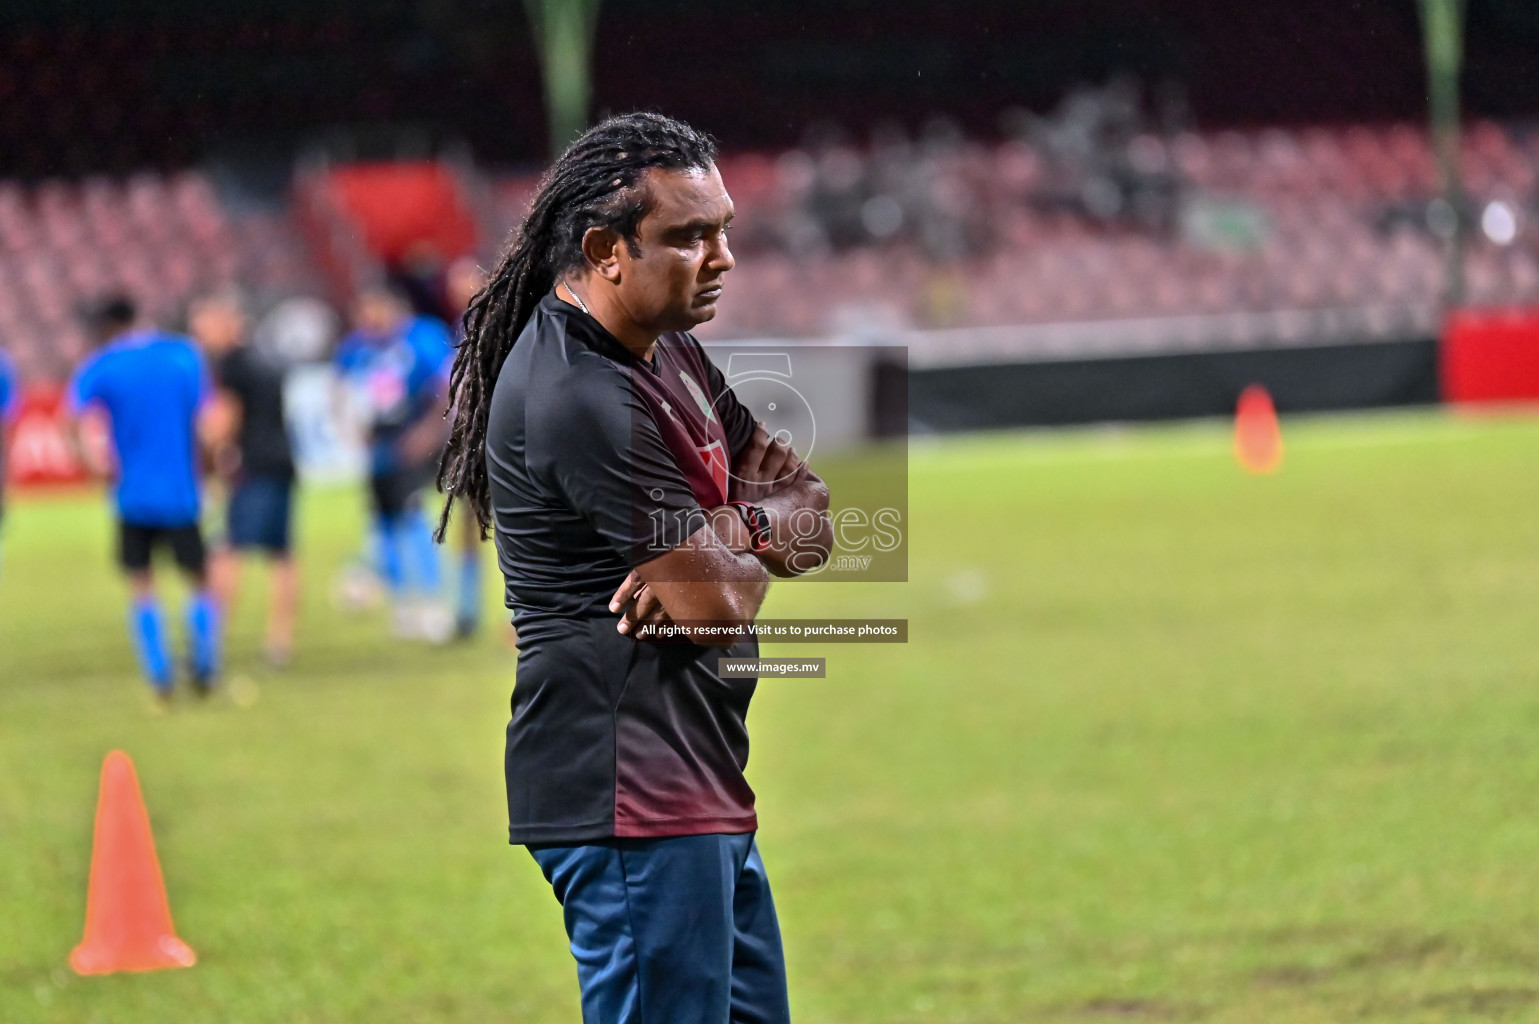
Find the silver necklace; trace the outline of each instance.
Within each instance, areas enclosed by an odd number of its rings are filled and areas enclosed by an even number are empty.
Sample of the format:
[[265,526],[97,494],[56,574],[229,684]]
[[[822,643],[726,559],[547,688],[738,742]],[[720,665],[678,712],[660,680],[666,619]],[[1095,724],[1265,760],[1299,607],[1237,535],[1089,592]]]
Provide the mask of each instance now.
[[583,312],[591,317],[592,315],[590,311],[583,300],[568,283],[566,286],[569,293],[574,299],[579,307]]

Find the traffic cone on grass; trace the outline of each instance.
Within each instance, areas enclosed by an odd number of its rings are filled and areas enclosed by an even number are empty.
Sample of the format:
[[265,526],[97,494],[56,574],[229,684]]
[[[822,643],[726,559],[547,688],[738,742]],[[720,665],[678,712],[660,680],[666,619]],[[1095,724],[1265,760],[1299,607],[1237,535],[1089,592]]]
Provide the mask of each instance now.
[[107,754],[102,771],[96,819],[84,938],[69,957],[72,968],[82,975],[192,966],[196,954],[174,932],[169,905],[148,819],[133,764],[122,750]]
[[1270,473],[1279,467],[1282,456],[1282,445],[1279,422],[1272,399],[1266,389],[1260,385],[1250,385],[1243,390],[1238,400],[1235,422],[1234,445],[1236,457],[1244,469],[1253,473]]

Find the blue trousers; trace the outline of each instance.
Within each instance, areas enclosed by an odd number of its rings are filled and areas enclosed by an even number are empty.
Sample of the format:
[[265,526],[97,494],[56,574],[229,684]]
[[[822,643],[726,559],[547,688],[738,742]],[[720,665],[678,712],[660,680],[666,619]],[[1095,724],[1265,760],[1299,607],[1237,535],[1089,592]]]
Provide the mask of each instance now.
[[537,846],[529,848],[561,904],[573,955],[577,963],[584,1024],[789,1024],[790,1019],[781,938],[768,880],[752,834],[604,840],[578,846]]

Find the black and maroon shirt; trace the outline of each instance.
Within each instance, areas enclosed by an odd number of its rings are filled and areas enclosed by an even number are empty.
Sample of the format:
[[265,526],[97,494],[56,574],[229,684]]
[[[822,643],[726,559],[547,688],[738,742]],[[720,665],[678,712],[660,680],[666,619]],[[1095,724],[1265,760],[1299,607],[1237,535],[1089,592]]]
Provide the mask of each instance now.
[[606,838],[750,832],[757,827],[753,792],[743,776],[749,751],[745,719],[756,681],[720,678],[717,657],[756,657],[758,644],[750,638],[725,651],[684,641],[638,641],[619,633],[607,603],[631,569],[676,546],[707,523],[704,509],[725,503],[731,461],[749,442],[755,423],[692,335],[664,334],[647,361],[634,356],[590,316],[550,294],[542,301],[505,361],[493,393],[486,446],[498,557],[521,646],[504,758],[512,843],[574,843]]

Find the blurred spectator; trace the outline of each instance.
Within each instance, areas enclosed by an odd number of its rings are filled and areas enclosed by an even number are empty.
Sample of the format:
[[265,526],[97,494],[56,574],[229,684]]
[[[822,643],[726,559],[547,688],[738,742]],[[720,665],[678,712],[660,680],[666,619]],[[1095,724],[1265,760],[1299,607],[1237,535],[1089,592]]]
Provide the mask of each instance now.
[[226,616],[235,602],[239,587],[241,555],[261,553],[270,560],[270,593],[265,645],[266,660],[274,667],[286,667],[292,655],[299,591],[297,567],[292,550],[292,523],[295,468],[285,413],[283,367],[274,359],[247,344],[247,317],[241,296],[231,289],[198,298],[188,312],[189,329],[210,360],[217,391],[209,433],[217,471],[227,486],[226,534],[216,547],[210,570],[214,589]]
[[[118,520],[118,561],[132,589],[131,631],[144,675],[161,705],[170,700],[175,675],[153,577],[152,556],[157,549],[168,547],[192,588],[185,611],[191,681],[198,694],[209,694],[220,668],[220,619],[218,605],[209,587],[205,544],[200,524],[202,490],[197,470],[199,417],[209,396],[207,366],[199,353],[185,338],[138,326],[137,306],[125,296],[106,296],[87,312],[87,325],[99,348],[77,369],[67,392],[76,450],[98,476],[114,476],[112,498]],[[115,466],[93,464],[93,456],[80,441],[80,418],[100,412],[109,420]]]
[[387,285],[370,285],[361,291],[353,306],[354,331],[341,341],[333,359],[352,406],[365,429],[368,449],[368,491],[382,573],[393,598],[396,630],[402,637],[440,642],[449,638],[454,624],[441,599],[442,580],[432,531],[421,504],[421,492],[432,477],[444,439],[443,415],[453,343],[441,320],[413,314],[407,295]]

